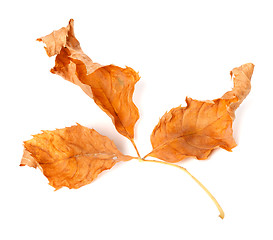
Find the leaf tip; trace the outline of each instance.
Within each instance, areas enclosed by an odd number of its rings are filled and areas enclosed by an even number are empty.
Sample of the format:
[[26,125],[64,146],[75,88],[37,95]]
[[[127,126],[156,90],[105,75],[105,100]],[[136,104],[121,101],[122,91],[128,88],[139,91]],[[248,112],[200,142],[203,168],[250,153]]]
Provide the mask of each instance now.
[[186,96],[185,101],[188,106],[193,99],[190,97]]

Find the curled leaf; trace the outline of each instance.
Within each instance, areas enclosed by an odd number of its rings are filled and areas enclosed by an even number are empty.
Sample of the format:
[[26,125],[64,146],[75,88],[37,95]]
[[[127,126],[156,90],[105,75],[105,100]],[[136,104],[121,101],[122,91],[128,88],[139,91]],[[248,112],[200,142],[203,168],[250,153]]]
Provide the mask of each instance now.
[[24,148],[24,152],[21,160],[20,166],[27,166],[31,167],[36,168],[40,166],[35,159],[31,156],[30,152],[25,149]]
[[234,117],[234,112],[250,91],[250,82],[253,71],[254,65],[249,63],[233,69],[232,73],[234,76],[234,87],[232,91],[228,92],[221,98],[210,101],[202,101],[194,100],[190,98],[186,98],[187,106],[175,108],[164,114],[157,125],[154,129],[151,135],[151,140],[153,151],[146,155],[159,158],[168,162],[177,162],[182,160],[187,157],[195,157],[198,159],[206,159],[214,148],[220,147],[229,151],[236,146],[233,136],[232,126]]
[[250,63],[248,63],[233,69],[230,73],[231,77],[233,77],[233,80],[234,86],[232,90],[225,93],[222,97],[224,99],[231,99],[235,97],[238,98],[236,102],[230,104],[228,111],[229,111],[233,119],[235,118],[235,111],[240,105],[249,93],[251,89],[251,79],[254,69],[254,64]]
[[124,155],[120,152],[109,138],[101,135],[93,129],[86,128],[78,124],[78,125],[62,129],[58,129],[53,131],[45,131],[41,134],[34,135],[32,139],[24,142],[24,153],[21,162],[21,166],[39,167],[48,179],[50,185],[54,187],[56,190],[65,186],[69,188],[78,188],[92,182],[102,171],[110,169],[119,161],[127,161],[133,158],[132,157]]
[[81,87],[84,92],[90,97],[94,99],[95,103],[111,118],[118,132],[132,141],[134,137],[134,127],[136,122],[139,118],[139,112],[132,99],[135,84],[139,79],[139,75],[130,67],[123,68],[112,65],[103,66],[92,61],[82,50],[79,43],[74,34],[74,21],[71,19],[68,26],[52,32],[52,33],[44,37],[38,39],[46,44],[45,48],[48,56],[52,56],[57,55],[55,61],[55,65],[51,70],[52,73],[60,75],[65,79]]

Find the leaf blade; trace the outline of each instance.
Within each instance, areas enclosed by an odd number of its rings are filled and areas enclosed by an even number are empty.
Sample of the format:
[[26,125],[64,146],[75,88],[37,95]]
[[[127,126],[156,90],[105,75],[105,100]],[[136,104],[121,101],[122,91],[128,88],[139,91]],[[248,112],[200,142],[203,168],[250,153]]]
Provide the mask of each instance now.
[[62,187],[74,188],[78,188],[90,183],[97,178],[100,173],[113,167],[117,162],[130,160],[132,157],[124,155],[120,152],[109,138],[101,135],[93,129],[86,128],[78,124],[78,125],[67,128],[59,129],[52,131],[45,131],[41,134],[34,135],[32,139],[24,142],[24,154],[20,165],[22,166],[39,167],[48,179],[50,185],[54,187],[56,190]]
[[95,102],[112,120],[118,132],[132,141],[134,138],[134,128],[136,123],[139,118],[139,112],[132,99],[135,84],[140,78],[137,72],[136,72],[130,67],[122,68],[112,65],[103,66],[92,61],[82,50],[79,43],[74,34],[74,22],[71,18],[67,27],[62,28],[44,37],[38,39],[46,44],[45,48],[48,56],[52,56],[57,55],[55,61],[55,65],[51,70],[52,73],[60,75],[65,79],[81,87],[84,92],[95,101]]
[[81,82],[91,87],[93,94],[93,98],[95,102],[112,120],[118,132],[129,139],[134,139],[134,128],[135,124],[139,118],[139,112],[136,106],[133,102],[132,99],[134,88],[135,83],[139,80],[139,76],[133,69],[126,67],[125,69],[112,65],[105,66],[98,69],[92,73],[88,74],[84,65],[81,61],[76,60],[72,60],[76,65],[76,72],[79,79],[81,79]]
[[[225,105],[222,101],[216,100],[217,102],[199,101],[188,98],[186,98],[187,107],[178,107],[171,110],[162,117],[159,123],[155,128],[151,136],[151,142],[154,150],[148,156],[156,157],[169,162],[177,162],[183,160],[184,158],[193,156],[199,159],[206,159],[212,150],[219,146],[228,150],[230,150],[237,145],[236,144],[232,136],[232,120],[228,112],[224,111]],[[210,120],[205,123],[197,123],[197,118],[204,118],[206,113],[200,114],[200,110],[203,105],[208,105],[214,112],[214,113]],[[219,121],[224,121],[225,125],[222,129],[218,129]],[[217,112],[221,112],[221,115],[217,115]],[[200,105],[198,109],[196,105]]]
[[219,147],[229,151],[237,145],[233,137],[233,133],[232,126],[234,118],[234,112],[246,97],[250,91],[250,82],[254,67],[254,65],[249,63],[233,69],[231,73],[234,74],[234,85],[233,89],[225,94],[221,98],[210,101],[202,101],[194,100],[190,98],[186,98],[187,106],[174,108],[168,112],[164,114],[151,134],[152,152],[146,155],[158,158],[168,162],[178,162],[188,157],[194,157],[200,160],[206,159],[213,150]]

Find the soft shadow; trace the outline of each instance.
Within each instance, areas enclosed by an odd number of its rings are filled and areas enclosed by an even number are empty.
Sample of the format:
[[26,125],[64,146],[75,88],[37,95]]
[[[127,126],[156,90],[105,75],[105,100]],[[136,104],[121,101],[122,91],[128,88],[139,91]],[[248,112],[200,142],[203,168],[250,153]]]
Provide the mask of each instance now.
[[243,122],[246,120],[245,117],[250,105],[251,104],[246,104],[242,103],[239,107],[235,113],[235,119],[233,123],[233,136],[237,144],[239,143],[240,137],[240,130]]

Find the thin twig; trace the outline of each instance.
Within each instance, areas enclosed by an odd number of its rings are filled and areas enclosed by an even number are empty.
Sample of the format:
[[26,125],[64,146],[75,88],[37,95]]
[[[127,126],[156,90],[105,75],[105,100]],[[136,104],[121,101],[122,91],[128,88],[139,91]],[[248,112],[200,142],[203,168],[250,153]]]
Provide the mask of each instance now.
[[189,172],[188,171],[187,169],[181,166],[174,164],[166,162],[155,160],[150,160],[139,158],[138,159],[139,161],[144,162],[153,162],[167,165],[175,167],[180,169],[187,173],[188,175],[192,177],[195,182],[205,191],[214,203],[218,209],[220,213],[219,216],[222,220],[224,217],[224,212],[220,205],[215,198],[204,185]]
[[133,145],[135,149],[139,159],[141,159],[141,157],[136,145],[133,139],[130,139],[130,140]]

